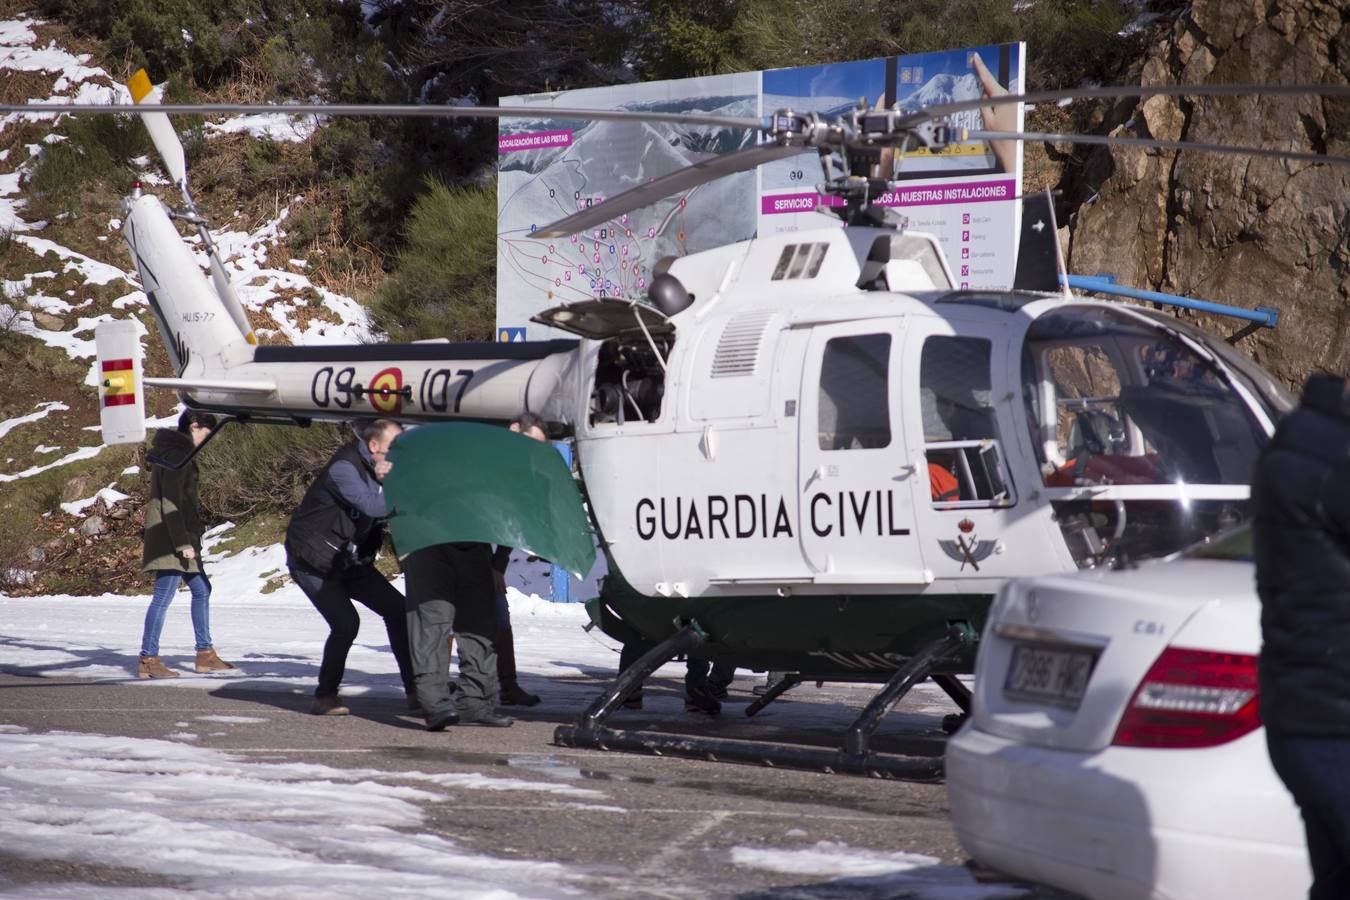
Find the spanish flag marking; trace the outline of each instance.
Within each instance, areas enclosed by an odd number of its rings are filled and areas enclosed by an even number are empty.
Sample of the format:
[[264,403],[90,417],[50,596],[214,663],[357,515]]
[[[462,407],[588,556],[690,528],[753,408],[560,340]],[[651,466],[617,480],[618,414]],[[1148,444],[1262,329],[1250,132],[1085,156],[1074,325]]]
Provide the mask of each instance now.
[[131,404],[135,402],[135,382],[132,359],[104,360],[101,365],[102,373],[103,403],[105,407]]
[[401,412],[403,380],[401,370],[395,366],[378,372],[370,381],[367,395],[373,408],[380,413],[395,414]]
[[131,94],[133,101],[138,104],[150,93],[153,88],[146,70],[142,68],[137,71],[128,81],[127,86]]

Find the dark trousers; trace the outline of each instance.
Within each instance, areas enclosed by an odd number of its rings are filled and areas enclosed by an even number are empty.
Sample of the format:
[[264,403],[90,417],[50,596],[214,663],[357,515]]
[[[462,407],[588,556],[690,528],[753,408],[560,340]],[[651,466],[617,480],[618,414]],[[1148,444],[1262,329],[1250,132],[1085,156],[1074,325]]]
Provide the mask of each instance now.
[[347,655],[359,632],[360,618],[352,600],[358,601],[383,619],[390,644],[405,690],[411,691],[413,685],[404,597],[372,566],[357,566],[340,574],[324,577],[295,568],[290,569],[290,574],[330,627],[330,634],[325,644],[315,696],[331,696],[337,694],[345,669]]
[[[416,696],[429,722],[454,709],[465,720],[493,713],[498,701],[497,661],[494,640],[499,623],[490,545],[479,543],[445,543],[416,550],[403,559],[407,590],[407,626]],[[459,661],[458,691],[453,701],[448,690],[449,658],[447,638],[454,631]]]
[[725,695],[726,690],[734,678],[735,667],[733,663],[719,661],[714,663],[707,660],[688,658],[687,663],[685,681],[686,696],[693,697],[703,693],[709,693],[715,697]]
[[1350,736],[1321,736],[1278,733],[1267,728],[1267,744],[1273,766],[1299,806],[1304,823],[1313,878],[1308,900],[1343,900],[1350,897]]
[[[689,657],[686,662],[685,686],[686,696],[691,697],[708,692],[710,686],[719,694],[734,680],[735,665],[727,662],[712,663],[711,661]],[[620,652],[619,671],[623,672],[649,650],[656,646],[656,642],[641,639],[625,643]],[[631,696],[638,699],[643,695],[640,687]]]

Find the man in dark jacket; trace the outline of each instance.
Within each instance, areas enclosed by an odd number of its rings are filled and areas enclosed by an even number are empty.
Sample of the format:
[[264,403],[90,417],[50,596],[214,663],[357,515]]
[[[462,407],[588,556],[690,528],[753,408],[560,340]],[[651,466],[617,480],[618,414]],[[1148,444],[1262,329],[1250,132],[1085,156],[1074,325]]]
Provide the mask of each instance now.
[[391,442],[403,430],[395,421],[378,419],[358,424],[356,440],[340,448],[312,484],[290,520],[285,543],[289,573],[324,618],[331,630],[325,645],[312,712],[319,715],[346,715],[351,711],[338,700],[338,691],[345,669],[347,655],[359,632],[360,618],[351,600],[357,600],[382,617],[410,706],[414,693],[404,598],[372,564],[383,538],[387,510],[381,482],[391,467],[386,457]]
[[1253,479],[1254,541],[1258,591],[1262,604],[1263,645],[1259,665],[1260,707],[1272,763],[1302,811],[1314,880],[1310,900],[1350,897],[1350,388],[1344,378],[1316,374],[1306,383],[1300,407],[1285,418],[1261,456]]

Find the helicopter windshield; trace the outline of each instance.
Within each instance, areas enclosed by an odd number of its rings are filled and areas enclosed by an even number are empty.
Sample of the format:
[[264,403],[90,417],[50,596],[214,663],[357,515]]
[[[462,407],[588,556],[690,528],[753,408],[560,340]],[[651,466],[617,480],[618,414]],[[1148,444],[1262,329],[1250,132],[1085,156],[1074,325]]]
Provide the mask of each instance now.
[[1282,412],[1278,388],[1270,390],[1268,375],[1258,382],[1249,363],[1239,369],[1208,339],[1152,323],[1126,311],[1084,306],[1065,308],[1038,318],[1027,331],[1022,358],[1024,398],[1040,472],[1073,555],[1080,565],[1090,566],[1121,553],[1140,558],[1164,555],[1245,519],[1251,471],[1271,425]]

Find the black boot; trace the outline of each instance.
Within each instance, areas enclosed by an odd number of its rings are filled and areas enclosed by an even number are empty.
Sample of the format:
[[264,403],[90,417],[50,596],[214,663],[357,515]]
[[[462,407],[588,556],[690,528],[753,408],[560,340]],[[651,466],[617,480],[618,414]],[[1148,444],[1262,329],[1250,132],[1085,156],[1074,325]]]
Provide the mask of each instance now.
[[523,689],[518,682],[515,660],[513,631],[509,628],[499,630],[496,643],[499,690],[499,700],[502,705],[531,707],[541,703],[541,698]]

